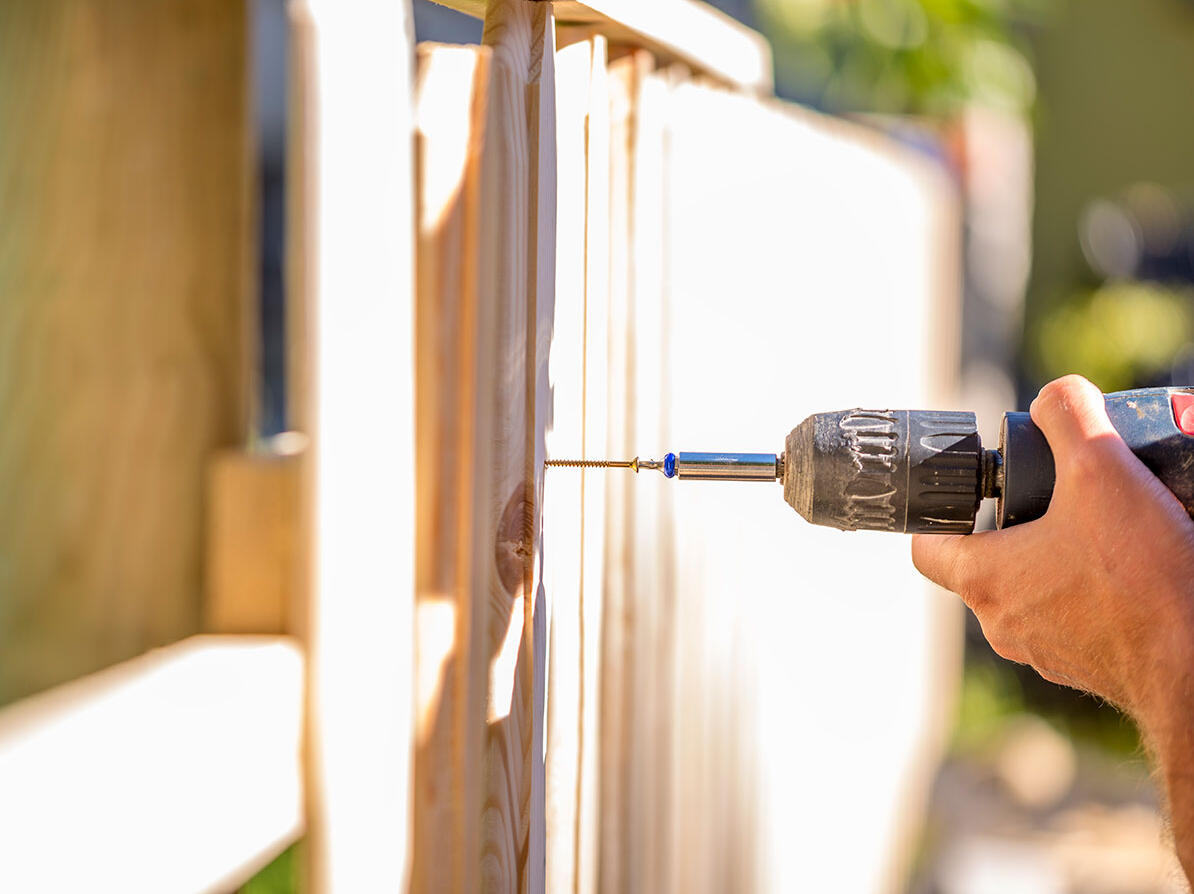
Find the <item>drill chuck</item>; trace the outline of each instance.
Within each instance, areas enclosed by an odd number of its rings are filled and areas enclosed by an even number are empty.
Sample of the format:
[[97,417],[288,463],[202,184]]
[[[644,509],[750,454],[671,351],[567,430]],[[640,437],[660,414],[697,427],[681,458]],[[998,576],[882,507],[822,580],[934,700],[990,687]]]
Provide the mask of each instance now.
[[[977,432],[975,415],[969,412],[854,409],[816,414],[807,418],[787,436],[782,475],[785,500],[809,522],[849,530],[873,530],[912,533],[971,533],[981,499],[996,498],[996,526],[1001,528],[1038,519],[1051,502],[1055,476],[1054,459],[1046,438],[1026,412],[1010,412],[1003,416],[998,450],[984,450]],[[1194,406],[1194,388],[1149,388],[1104,395],[1109,418],[1129,448],[1169,489],[1193,517],[1194,513],[1194,419],[1185,425],[1178,407]]]
[[973,412],[852,409],[809,416],[788,435],[785,446],[784,495],[787,502],[809,522],[849,530],[870,530],[912,533],[970,533],[984,487],[984,456]]

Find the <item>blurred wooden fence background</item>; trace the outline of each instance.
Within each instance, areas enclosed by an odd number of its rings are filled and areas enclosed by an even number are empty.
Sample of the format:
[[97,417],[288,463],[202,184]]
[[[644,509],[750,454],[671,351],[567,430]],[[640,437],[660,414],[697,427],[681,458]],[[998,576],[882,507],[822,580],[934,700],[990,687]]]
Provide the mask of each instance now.
[[[877,133],[770,100],[770,52],[760,36],[691,0],[452,0],[485,21],[482,45],[415,47],[406,2],[294,1],[290,7],[286,278],[288,420],[294,432],[268,441],[253,438],[256,318],[250,16],[243,0],[19,0],[0,10],[0,890],[230,890],[304,833],[311,891],[730,891],[790,887],[780,848],[819,839],[806,822],[789,823],[801,784],[768,768],[811,761],[869,782],[838,800],[886,817],[839,832],[862,852],[839,891],[890,889],[909,859],[915,818],[942,724],[938,705],[954,657],[950,610],[925,593],[903,560],[901,544],[868,545],[872,584],[855,599],[837,580],[848,549],[807,532],[778,494],[677,487],[651,474],[543,472],[546,456],[625,458],[684,449],[775,449],[804,414],[840,404],[940,402],[952,386],[957,305],[956,220],[950,186],[929,162]],[[883,695],[885,753],[811,749],[772,718]],[[873,617],[836,614],[825,593],[870,606]],[[862,671],[821,675],[842,651]]]

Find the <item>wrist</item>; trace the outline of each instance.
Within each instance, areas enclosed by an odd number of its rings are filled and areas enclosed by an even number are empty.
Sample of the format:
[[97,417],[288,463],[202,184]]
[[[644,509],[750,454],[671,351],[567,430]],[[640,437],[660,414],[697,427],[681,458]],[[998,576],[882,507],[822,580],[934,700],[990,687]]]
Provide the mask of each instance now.
[[1149,682],[1137,694],[1138,701],[1133,712],[1157,769],[1158,782],[1162,785],[1177,854],[1189,879],[1194,883],[1194,610],[1179,610],[1176,623],[1158,625],[1157,648],[1149,663],[1148,672],[1140,676]]
[[1178,679],[1171,679],[1166,691],[1169,696],[1165,710],[1155,707],[1150,714],[1139,718],[1146,744],[1152,752],[1167,786],[1171,788],[1179,784],[1188,791],[1194,791],[1194,700],[1194,673],[1187,672]]
[[1182,749],[1189,745],[1194,728],[1194,593],[1179,592],[1166,602],[1171,609],[1148,625],[1148,647],[1137,652],[1143,659],[1143,664],[1130,678],[1136,681],[1135,691],[1130,694],[1130,711],[1155,749],[1166,753],[1172,748]]
[[1176,854],[1190,883],[1194,885],[1194,770],[1191,766],[1191,757],[1194,753],[1194,724],[1177,717],[1167,724],[1160,738],[1150,733],[1151,745],[1157,770],[1157,781],[1161,788],[1164,808],[1169,820],[1169,825]]

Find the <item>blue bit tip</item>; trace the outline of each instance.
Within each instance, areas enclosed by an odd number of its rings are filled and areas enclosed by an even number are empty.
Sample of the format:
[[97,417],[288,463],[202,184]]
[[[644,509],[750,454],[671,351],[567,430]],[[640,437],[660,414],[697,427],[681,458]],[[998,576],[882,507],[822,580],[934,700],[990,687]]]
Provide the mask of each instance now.
[[676,457],[674,453],[668,453],[664,458],[662,471],[668,479],[675,477],[676,471]]

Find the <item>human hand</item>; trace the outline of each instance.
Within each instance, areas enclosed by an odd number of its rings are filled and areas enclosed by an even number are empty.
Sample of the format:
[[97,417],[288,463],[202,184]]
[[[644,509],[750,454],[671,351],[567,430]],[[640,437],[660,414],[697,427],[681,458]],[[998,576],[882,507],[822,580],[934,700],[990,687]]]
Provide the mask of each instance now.
[[1188,879],[1194,884],[1194,524],[1176,497],[1132,454],[1109,421],[1102,394],[1087,380],[1070,375],[1046,385],[1030,408],[1032,418],[1047,438],[1055,459],[1056,482],[1049,508],[1040,519],[997,532],[952,537],[921,535],[912,538],[912,557],[917,568],[931,580],[958,593],[977,616],[988,642],[1004,658],[1031,665],[1048,680],[1096,693],[1134,716],[1158,765],[1168,801],[1176,849]]
[[1038,520],[1001,531],[964,536],[916,536],[912,543],[912,560],[924,575],[959,594],[975,613],[992,648],[1007,659],[1031,665],[1047,679],[1098,694],[1129,711],[1147,726],[1152,716],[1168,712],[1176,682],[1194,675],[1194,524],[1169,490],[1131,453],[1109,421],[1101,393],[1087,380],[1071,375],[1046,385],[1030,408],[1032,418],[1048,439],[1055,458],[1056,484],[1048,512]]

